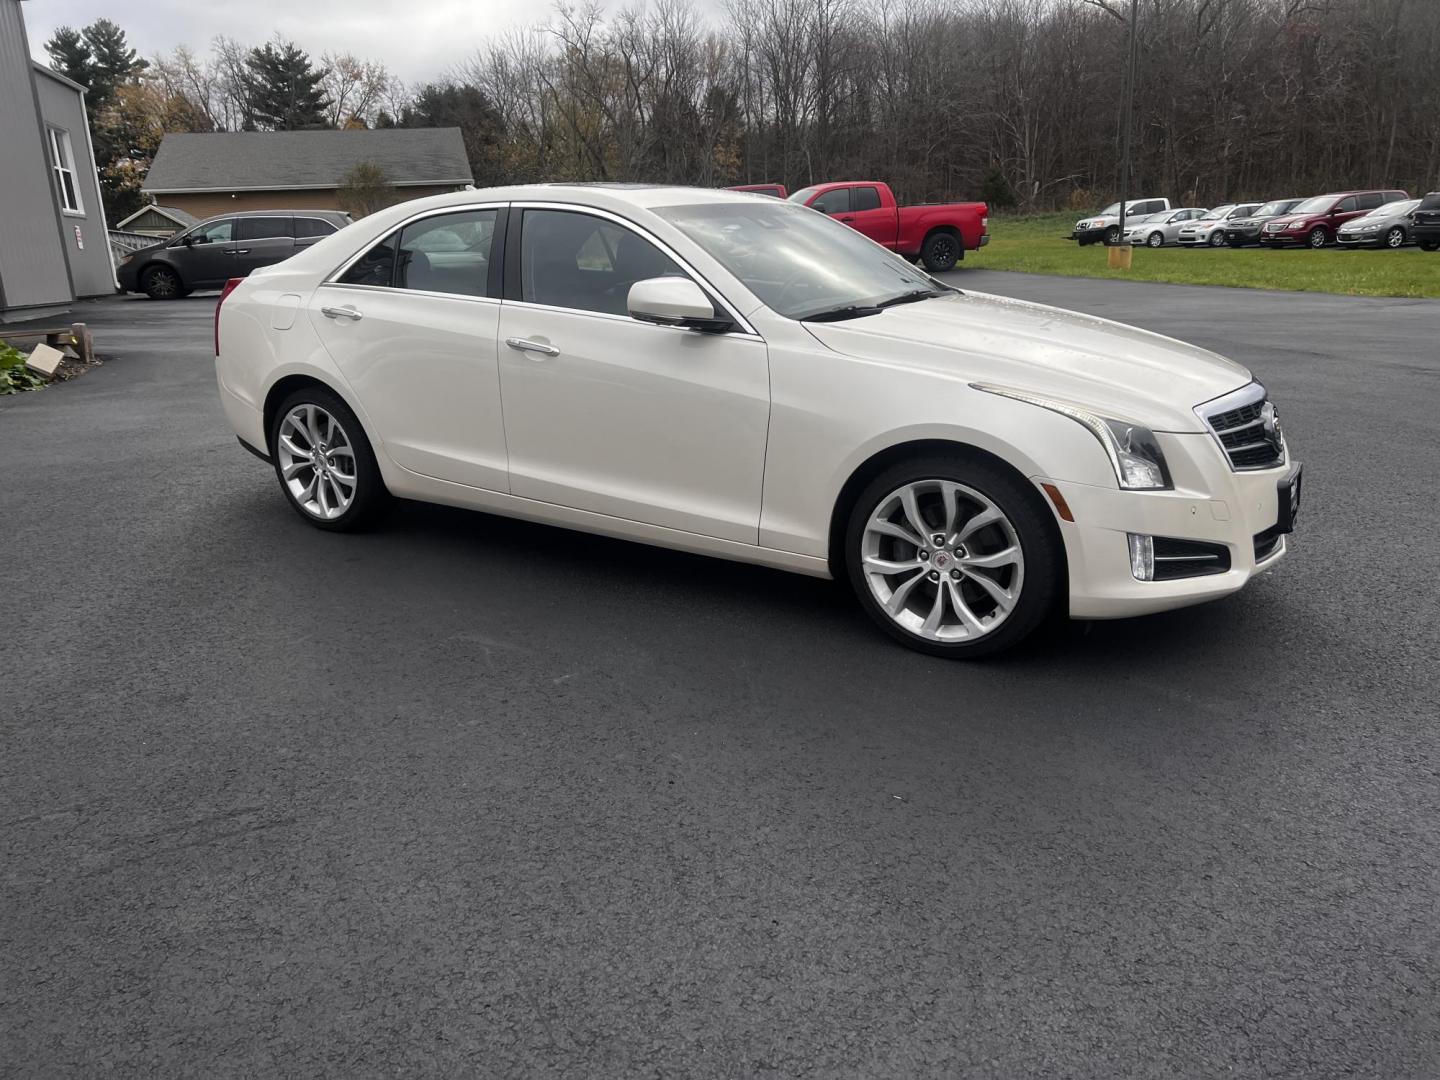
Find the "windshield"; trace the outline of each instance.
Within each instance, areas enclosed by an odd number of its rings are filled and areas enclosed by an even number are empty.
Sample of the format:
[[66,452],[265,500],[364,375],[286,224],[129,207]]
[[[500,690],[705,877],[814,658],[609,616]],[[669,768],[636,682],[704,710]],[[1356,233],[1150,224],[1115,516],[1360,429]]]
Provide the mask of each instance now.
[[1265,203],[1256,210],[1253,216],[1259,217],[1268,216],[1275,216],[1284,213],[1291,204],[1290,200],[1282,200]]
[[654,211],[711,255],[775,312],[795,320],[849,306],[869,307],[919,292],[954,291],[852,229],[808,209],[777,201],[753,204],[739,202],[656,207]]
[[1225,216],[1230,219],[1234,219],[1244,217],[1253,213],[1256,208],[1255,204],[1244,204],[1236,206]]
[[1204,221],[1215,220],[1219,220],[1223,218],[1234,208],[1234,204],[1227,204],[1211,209],[1198,220]]
[[1376,218],[1389,217],[1408,213],[1416,208],[1422,200],[1416,199],[1400,200],[1388,203],[1364,215],[1365,218]]
[[1306,214],[1327,211],[1336,203],[1336,196],[1330,195],[1309,198],[1293,208],[1292,213],[1297,214]]
[[1118,216],[1120,207],[1120,204],[1117,202],[1106,207],[1093,216]]

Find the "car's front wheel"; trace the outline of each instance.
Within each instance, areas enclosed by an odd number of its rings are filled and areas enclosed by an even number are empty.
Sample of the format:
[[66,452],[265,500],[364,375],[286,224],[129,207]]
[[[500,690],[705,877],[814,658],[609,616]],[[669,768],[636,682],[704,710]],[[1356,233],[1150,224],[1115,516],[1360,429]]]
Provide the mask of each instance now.
[[1313,249],[1319,249],[1325,247],[1328,242],[1328,235],[1325,229],[1317,226],[1310,231],[1307,237],[1308,246]]
[[1397,249],[1403,246],[1405,242],[1405,234],[1403,228],[1397,226],[1392,228],[1387,232],[1386,239],[1386,244],[1388,248]]
[[140,280],[141,290],[152,300],[178,299],[187,293],[178,274],[168,266],[156,265],[147,269]]
[[1164,242],[1164,237],[1161,232],[1155,231],[1150,234],[1147,239],[1147,245],[1152,248],[1158,248],[1163,246]]
[[276,473],[288,502],[302,517],[320,529],[350,532],[372,524],[390,500],[368,439],[353,412],[336,394],[320,386],[307,386],[289,395],[276,411],[270,435],[270,446]]
[[1217,248],[1224,246],[1227,241],[1226,234],[1222,231],[1217,229],[1211,235],[1209,241],[1210,246]]
[[1058,533],[1038,495],[993,465],[958,455],[919,459],[892,466],[867,484],[851,512],[845,536],[844,557],[848,576],[862,606],[885,632],[915,650],[952,658],[977,658],[1010,648],[1032,632],[1054,608],[1061,589],[1064,561]]

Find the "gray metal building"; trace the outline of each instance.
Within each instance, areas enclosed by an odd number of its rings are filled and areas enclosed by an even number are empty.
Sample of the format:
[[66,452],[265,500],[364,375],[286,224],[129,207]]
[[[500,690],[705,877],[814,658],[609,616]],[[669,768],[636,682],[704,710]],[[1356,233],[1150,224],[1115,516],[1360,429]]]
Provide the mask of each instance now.
[[77,298],[113,293],[116,287],[107,229],[88,127],[83,88],[31,59],[20,0],[0,0],[0,169],[0,321],[39,317],[62,310]]

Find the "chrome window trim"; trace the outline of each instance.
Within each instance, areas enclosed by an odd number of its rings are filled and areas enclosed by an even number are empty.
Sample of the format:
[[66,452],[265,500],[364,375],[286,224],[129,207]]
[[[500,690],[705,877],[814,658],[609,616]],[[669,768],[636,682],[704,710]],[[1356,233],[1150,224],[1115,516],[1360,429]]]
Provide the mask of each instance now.
[[[648,229],[631,219],[607,210],[569,203],[526,200],[509,203],[512,210],[524,210],[529,209],[567,211],[598,217],[635,232],[658,248],[718,300],[732,321],[741,328],[741,336],[764,339],[737,310],[728,297],[668,244],[656,236]],[[615,315],[552,305],[539,305],[523,301],[508,301],[538,307],[549,307],[554,310],[575,311],[638,322],[628,315]]]
[[333,281],[324,281],[317,288],[335,288],[355,291],[413,296],[481,303],[497,306],[501,305],[502,299],[493,297],[406,288],[402,289],[386,286],[381,286]]
[[504,307],[580,316],[687,334],[700,334],[732,340],[753,341],[763,343],[764,339],[758,333],[741,331],[716,334],[684,327],[649,322],[626,315],[524,301],[506,299],[502,302]]
[[[440,208],[434,208],[414,214],[372,240],[333,270],[322,280],[321,285],[342,285],[336,279],[345,273],[376,245],[388,238],[397,234],[412,223],[431,217],[486,210],[500,211],[511,204],[503,202],[484,202],[473,204],[452,205]],[[360,286],[367,288],[390,289],[396,292],[417,292],[420,290],[398,289],[388,286]],[[330,236],[341,231],[338,227]],[[492,254],[494,249],[492,234]],[[441,294],[446,295],[465,295],[461,294]]]

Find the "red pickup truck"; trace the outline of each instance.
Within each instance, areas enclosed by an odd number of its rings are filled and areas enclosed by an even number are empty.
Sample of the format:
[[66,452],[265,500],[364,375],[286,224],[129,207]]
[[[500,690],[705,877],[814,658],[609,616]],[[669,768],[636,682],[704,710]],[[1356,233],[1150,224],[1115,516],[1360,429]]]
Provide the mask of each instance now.
[[963,257],[965,250],[976,250],[988,243],[988,206],[983,202],[975,202],[898,206],[889,186],[883,182],[851,181],[827,183],[804,188],[790,195],[789,199],[830,215],[906,258],[920,258],[928,271],[937,272],[949,270]]

